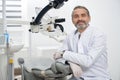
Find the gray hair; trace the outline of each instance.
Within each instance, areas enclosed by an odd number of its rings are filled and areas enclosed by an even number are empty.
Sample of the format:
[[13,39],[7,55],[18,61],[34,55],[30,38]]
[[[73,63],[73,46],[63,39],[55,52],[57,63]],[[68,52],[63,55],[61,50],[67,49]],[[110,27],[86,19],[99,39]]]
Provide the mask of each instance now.
[[74,10],[79,9],[85,9],[87,12],[87,14],[90,18],[90,14],[89,11],[86,7],[82,6],[77,6],[73,9],[72,13],[72,17],[73,15]]

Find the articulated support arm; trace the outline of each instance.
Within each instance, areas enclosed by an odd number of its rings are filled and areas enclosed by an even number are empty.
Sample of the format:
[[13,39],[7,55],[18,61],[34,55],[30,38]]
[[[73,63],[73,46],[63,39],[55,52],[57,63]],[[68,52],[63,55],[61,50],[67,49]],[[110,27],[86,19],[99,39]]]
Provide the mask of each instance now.
[[[66,32],[65,34],[64,29],[62,25],[57,23],[64,22],[66,21],[64,20],[66,19],[62,18],[57,19],[51,18],[48,20],[49,22],[46,21],[46,24],[43,24],[43,26],[41,20],[46,13],[51,9],[53,8],[58,9],[64,5],[64,1],[65,2],[69,0],[52,0],[54,1],[50,1],[50,3],[41,10],[35,19],[33,19],[33,22],[30,22],[30,27],[29,31],[33,33],[37,33],[40,32],[45,35],[49,36],[49,37],[54,39],[60,42],[62,42],[66,35]],[[62,36],[64,37],[61,37]]]
[[65,1],[65,2],[69,0],[53,0],[55,1],[52,1],[40,12],[34,21],[29,24],[34,25],[39,25],[42,18],[45,14],[46,12],[47,14],[47,10],[48,11],[52,8],[58,9],[64,5],[64,1]]

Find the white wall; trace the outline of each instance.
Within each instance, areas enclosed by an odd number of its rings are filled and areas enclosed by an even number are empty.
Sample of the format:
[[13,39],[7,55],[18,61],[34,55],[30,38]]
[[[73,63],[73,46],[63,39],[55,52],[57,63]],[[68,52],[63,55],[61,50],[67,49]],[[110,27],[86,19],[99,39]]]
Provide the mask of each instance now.
[[[73,25],[71,21],[71,12],[74,6],[79,5],[83,5],[87,7],[90,11],[91,17],[91,25],[93,25],[97,27],[104,29],[102,30],[107,34],[108,42],[107,40],[108,48],[108,52],[109,66],[110,74],[113,80],[120,80],[120,64],[119,60],[120,56],[120,38],[119,33],[120,35],[120,15],[119,17],[120,11],[120,1],[118,0],[69,0],[69,1],[65,3],[65,5],[61,8],[57,10],[52,9],[47,13],[51,16],[57,16],[61,18],[61,17],[66,18],[66,22],[64,23],[62,23],[64,27],[66,32],[68,33],[73,29],[74,29]],[[38,46],[56,46],[60,44],[55,41],[55,40],[50,39],[46,36],[42,35],[40,33],[38,34],[32,34],[32,37],[36,38],[34,39],[36,40],[32,40],[32,44],[36,44]],[[47,5],[48,4],[48,0],[28,0],[27,4],[28,6],[26,10],[28,11],[26,16],[28,20],[31,20],[31,17],[35,16],[35,11],[34,9],[36,6],[41,7],[41,6],[43,7]]]

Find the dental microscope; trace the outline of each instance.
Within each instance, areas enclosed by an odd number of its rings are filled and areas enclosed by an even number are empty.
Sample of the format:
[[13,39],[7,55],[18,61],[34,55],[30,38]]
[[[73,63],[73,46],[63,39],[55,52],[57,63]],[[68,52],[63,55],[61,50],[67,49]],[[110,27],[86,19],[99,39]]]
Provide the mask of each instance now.
[[[22,80],[67,80],[67,77],[66,76],[71,74],[72,72],[71,68],[70,68],[69,64],[64,64],[60,62],[55,61],[52,65],[51,63],[51,67],[45,70],[38,69],[36,68],[32,68],[31,71],[28,71],[26,67],[24,65],[24,59],[20,58],[19,57],[18,62],[21,67],[22,73]],[[41,29],[45,29],[43,28],[45,27],[39,27],[43,24],[41,24],[41,20],[46,13],[51,9],[53,8],[58,9],[64,5],[64,2],[66,2],[69,0],[52,0],[54,1],[50,1],[50,3],[41,10],[35,19],[34,18],[32,22],[30,22],[31,28],[28,30],[33,33],[37,33],[40,32]],[[63,19],[53,19],[52,22],[51,22],[47,24],[52,24],[50,23],[54,24],[54,28],[51,29],[50,27],[45,28],[48,32],[54,32],[54,29],[56,29],[56,26],[60,26],[59,27],[62,33],[63,31],[64,33],[64,29],[62,25],[56,23],[63,22],[66,20],[62,18]]]

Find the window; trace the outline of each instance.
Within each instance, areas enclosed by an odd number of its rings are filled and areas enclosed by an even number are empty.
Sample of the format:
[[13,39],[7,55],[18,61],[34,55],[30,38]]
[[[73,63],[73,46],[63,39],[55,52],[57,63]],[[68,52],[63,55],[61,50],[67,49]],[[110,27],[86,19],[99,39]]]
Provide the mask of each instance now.
[[[27,7],[27,0],[6,0],[6,19],[9,20],[22,21],[22,20],[26,21]],[[29,25],[15,24],[7,24],[7,32],[8,32],[10,36],[10,40],[11,38],[13,42],[18,42],[19,43],[20,42],[26,44],[24,45],[25,47],[28,46],[28,31]],[[2,1],[4,0],[0,0],[0,18],[2,18]]]
[[[22,11],[21,8],[22,10],[21,6],[22,8],[21,1],[22,0],[6,0],[6,19],[9,20],[20,20],[22,17]],[[21,24],[7,24],[7,27],[21,27]],[[2,0],[0,0],[0,18],[2,18]]]

